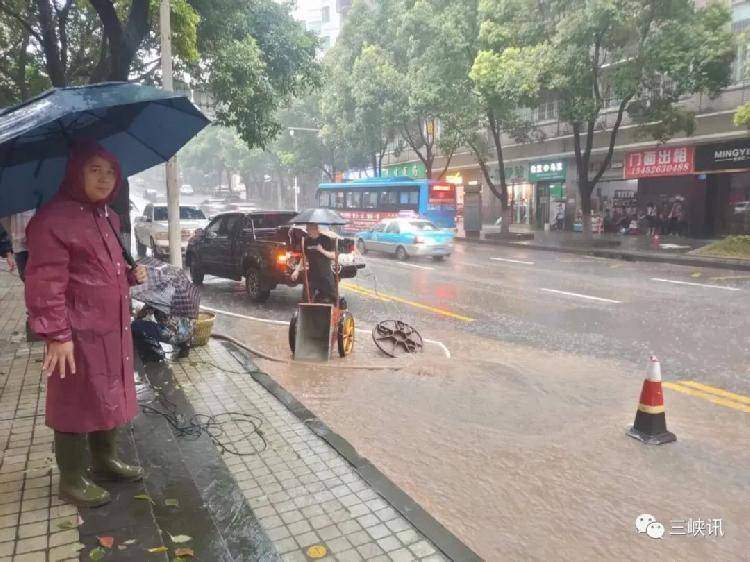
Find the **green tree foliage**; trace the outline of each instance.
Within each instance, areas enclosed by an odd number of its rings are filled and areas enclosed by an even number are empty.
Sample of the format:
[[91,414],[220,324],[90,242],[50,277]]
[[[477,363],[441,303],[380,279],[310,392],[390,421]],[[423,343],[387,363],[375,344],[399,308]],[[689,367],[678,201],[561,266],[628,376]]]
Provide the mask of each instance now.
[[315,59],[317,39],[291,18],[288,5],[269,0],[222,0],[216,3],[200,2],[202,20],[199,29],[199,50],[202,44],[206,50],[202,51],[201,72],[197,74],[210,90],[217,104],[217,118],[223,124],[235,127],[249,147],[263,147],[280,132],[282,126],[276,116],[277,111],[291,102],[293,96],[303,96],[320,84],[319,66]]
[[[502,229],[507,233],[510,225],[510,212],[503,152],[503,137],[508,136],[520,141],[527,140],[531,126],[519,110],[525,107],[533,107],[538,104],[545,61],[550,55],[548,47],[542,43],[543,29],[529,14],[538,6],[535,0],[480,0],[477,9],[470,13],[480,20],[478,49],[475,53],[469,73],[474,87],[471,103],[466,105],[462,125],[464,141],[474,152],[488,186],[501,202],[503,214]],[[498,177],[492,176],[487,163],[492,154],[498,163]],[[477,28],[475,24],[468,27],[470,31]]]
[[750,103],[746,103],[739,107],[736,112],[733,118],[733,121],[736,126],[744,126],[750,128]]
[[[694,115],[677,103],[681,97],[699,92],[714,95],[729,83],[731,62],[734,50],[727,9],[719,3],[710,3],[707,7],[698,9],[692,0],[557,0],[542,4],[533,13],[533,18],[544,23],[545,32],[539,44],[554,53],[545,63],[544,78],[549,94],[559,101],[560,119],[572,126],[578,181],[586,235],[590,235],[591,195],[596,184],[610,165],[614,146],[625,114],[642,127],[640,131],[662,141],[681,130],[691,133],[694,127]],[[600,118],[605,110],[616,111],[614,122],[606,133],[607,156],[590,171],[591,155]]]

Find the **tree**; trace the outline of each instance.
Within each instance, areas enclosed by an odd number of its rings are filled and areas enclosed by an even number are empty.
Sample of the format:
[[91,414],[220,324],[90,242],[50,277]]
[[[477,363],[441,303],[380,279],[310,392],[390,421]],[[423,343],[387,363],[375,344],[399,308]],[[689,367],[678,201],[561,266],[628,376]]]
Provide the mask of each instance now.
[[744,104],[738,108],[733,118],[733,121],[736,126],[744,126],[750,128],[750,103],[746,103],[748,104]]
[[[477,16],[481,22],[479,29],[479,49],[475,53],[469,73],[474,88],[464,109],[462,130],[464,142],[469,146],[477,159],[487,185],[501,203],[502,215],[502,231],[508,234],[511,220],[502,139],[507,136],[519,141],[527,140],[531,126],[523,116],[521,109],[535,106],[538,102],[541,89],[543,62],[549,53],[543,42],[543,27],[533,18],[527,16],[537,8],[537,0],[483,0],[478,3],[478,10],[472,11],[466,19],[469,34],[476,29]],[[488,164],[491,154],[498,161],[498,177],[491,174]]]
[[[10,103],[16,103],[51,86],[63,86],[133,78],[152,81],[160,59],[154,56],[159,47],[158,12],[159,0],[0,0],[0,44],[5,55],[0,70],[8,80],[5,94]],[[198,15],[185,0],[172,0],[170,4],[173,21],[173,47],[178,66],[197,60],[196,35]]]
[[[558,100],[560,119],[572,126],[577,176],[585,236],[591,236],[591,195],[595,186],[610,165],[618,134],[626,112],[642,132],[662,141],[681,130],[691,133],[694,127],[694,114],[677,104],[681,97],[699,92],[715,95],[729,83],[730,65],[733,55],[732,36],[728,28],[729,14],[725,7],[715,2],[698,9],[692,0],[554,0],[536,5],[531,19],[545,23],[545,38],[538,44],[521,50],[546,47],[555,55],[546,59],[544,77],[549,94]],[[603,160],[590,173],[591,155],[602,112],[608,109],[616,110],[615,121],[606,133],[607,151]]]
[[196,79],[206,85],[217,103],[217,120],[224,125],[235,127],[248,147],[264,147],[282,130],[276,112],[290,103],[293,97],[304,96],[320,84],[320,68],[315,58],[317,39],[290,16],[289,6],[270,0],[222,0],[209,8],[206,1],[199,2],[206,10],[199,31],[199,46],[211,48],[202,52],[201,66],[196,73]]

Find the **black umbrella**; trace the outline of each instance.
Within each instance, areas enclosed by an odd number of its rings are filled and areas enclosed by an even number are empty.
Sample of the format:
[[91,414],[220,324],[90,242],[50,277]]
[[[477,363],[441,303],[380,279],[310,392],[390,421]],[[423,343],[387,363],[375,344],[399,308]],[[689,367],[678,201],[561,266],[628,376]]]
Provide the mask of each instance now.
[[311,224],[334,225],[343,225],[348,224],[348,221],[335,212],[329,209],[317,208],[305,210],[290,220],[288,224]]
[[18,105],[0,111],[0,217],[35,208],[51,198],[57,191],[64,174],[71,145],[78,140],[92,140],[98,142],[117,157],[126,177],[166,161],[210,122],[183,94],[131,83],[111,82],[86,86],[53,89]]

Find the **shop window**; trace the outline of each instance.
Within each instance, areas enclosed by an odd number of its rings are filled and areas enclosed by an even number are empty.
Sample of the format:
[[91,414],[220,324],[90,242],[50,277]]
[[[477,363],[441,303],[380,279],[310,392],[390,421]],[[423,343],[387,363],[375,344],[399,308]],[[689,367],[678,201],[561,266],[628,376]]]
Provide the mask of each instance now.
[[323,6],[321,10],[321,19],[322,23],[328,23],[330,20],[330,7],[328,6]]

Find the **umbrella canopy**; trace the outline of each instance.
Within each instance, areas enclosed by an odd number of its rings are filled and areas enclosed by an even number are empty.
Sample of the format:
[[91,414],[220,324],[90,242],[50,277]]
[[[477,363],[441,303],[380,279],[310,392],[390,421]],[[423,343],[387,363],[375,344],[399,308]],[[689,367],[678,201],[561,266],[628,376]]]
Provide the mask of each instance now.
[[152,258],[143,258],[137,262],[147,269],[147,281],[143,284],[131,287],[131,297],[170,315],[197,319],[200,306],[200,289],[189,280],[185,271],[181,269]]
[[35,208],[50,199],[56,192],[63,177],[71,144],[77,140],[95,140],[119,159],[125,178],[167,160],[210,122],[184,95],[130,83],[111,82],[87,86],[52,89],[19,105],[0,111],[0,217]]
[[305,210],[290,220],[288,224],[312,224],[335,225],[344,225],[348,223],[348,221],[335,212],[329,209],[317,208]]

